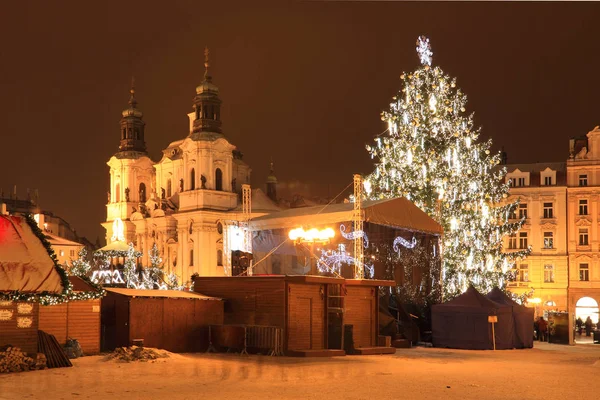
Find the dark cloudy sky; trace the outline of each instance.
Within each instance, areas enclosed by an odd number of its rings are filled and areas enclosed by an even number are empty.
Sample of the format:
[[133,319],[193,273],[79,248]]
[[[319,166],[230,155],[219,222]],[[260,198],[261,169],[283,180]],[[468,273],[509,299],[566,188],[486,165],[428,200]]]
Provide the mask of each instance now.
[[74,1],[4,2],[0,14],[0,130],[1,136],[0,185],[7,194],[16,183],[21,198],[27,188],[39,188],[41,206],[63,217],[92,240],[105,234],[99,223],[105,219],[108,182],[108,160],[118,147],[120,111],[127,105],[130,77],[135,75],[139,105],[145,114],[147,143],[154,160],[168,143],[186,136],[195,86],[203,79],[203,47],[208,44],[213,56],[212,75],[221,92],[224,135],[242,150],[253,171],[253,186],[262,186],[268,171],[269,158],[274,157],[278,179],[344,185],[352,180],[352,173],[370,173],[371,162],[363,146],[384,129],[379,115],[399,88],[399,74],[418,67],[414,40],[423,33],[431,38],[435,63],[457,78],[486,137],[493,137],[495,149],[505,146],[510,162],[561,161],[568,157],[568,138],[586,133],[600,123],[600,42],[598,38],[599,3],[482,3],[318,2],[272,3],[211,1]]

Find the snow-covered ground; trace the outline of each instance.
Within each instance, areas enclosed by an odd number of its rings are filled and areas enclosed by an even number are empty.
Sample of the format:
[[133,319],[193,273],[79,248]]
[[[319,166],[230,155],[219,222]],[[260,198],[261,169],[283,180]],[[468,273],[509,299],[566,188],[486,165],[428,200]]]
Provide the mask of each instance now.
[[537,400],[582,398],[587,399],[597,398],[600,388],[600,345],[561,346],[535,342],[535,349],[499,351],[472,351],[425,348],[399,349],[396,355],[370,356],[350,356],[334,358],[293,358],[258,356],[243,356],[232,354],[196,354],[174,355],[170,358],[153,362],[118,363],[113,361],[104,361],[102,356],[86,357],[74,360],[74,367],[13,374],[0,375],[0,399],[202,399],[437,399],[533,399]]

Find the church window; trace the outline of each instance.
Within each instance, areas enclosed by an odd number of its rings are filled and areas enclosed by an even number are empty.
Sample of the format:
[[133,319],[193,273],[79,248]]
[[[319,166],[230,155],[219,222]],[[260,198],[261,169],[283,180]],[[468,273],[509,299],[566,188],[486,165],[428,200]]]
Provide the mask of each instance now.
[[222,172],[220,168],[217,168],[215,172],[215,190],[220,191],[224,190],[223,189],[222,180]]
[[121,138],[123,141],[126,137],[126,128],[122,128],[121,137]]
[[194,250],[192,249],[190,249],[190,259],[189,266],[194,266]]
[[193,190],[195,189],[195,170],[193,167],[190,172],[190,189]]
[[200,106],[197,106],[196,109],[196,120],[200,118]]
[[115,189],[115,202],[120,202],[120,186],[117,182]]
[[222,258],[223,254],[221,249],[217,250],[217,266],[222,266],[223,264]]
[[171,197],[172,195],[172,187],[171,189],[172,184],[171,179],[168,179],[167,182],[167,197]]
[[142,202],[146,202],[146,187],[144,183],[140,183],[139,188],[139,201]]

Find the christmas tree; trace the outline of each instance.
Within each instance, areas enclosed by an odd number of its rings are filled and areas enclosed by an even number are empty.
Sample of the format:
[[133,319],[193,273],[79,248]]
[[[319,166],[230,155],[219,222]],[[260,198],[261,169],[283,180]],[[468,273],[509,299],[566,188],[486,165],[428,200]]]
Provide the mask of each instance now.
[[466,291],[470,283],[484,293],[496,286],[503,288],[512,275],[511,270],[516,259],[523,258],[529,253],[529,248],[507,253],[503,251],[503,238],[517,231],[525,221],[510,219],[519,203],[506,203],[509,186],[503,181],[506,171],[498,166],[501,154],[490,155],[491,140],[479,142],[480,128],[474,127],[473,114],[466,114],[467,96],[457,87],[456,80],[448,76],[438,66],[432,67],[432,54],[427,37],[420,37],[417,42],[417,51],[422,65],[415,72],[401,74],[402,89],[393,99],[389,110],[382,113],[382,119],[388,123],[387,131],[375,139],[375,146],[366,146],[372,158],[376,160],[375,169],[365,180],[365,191],[371,200],[403,196],[412,201],[444,227],[444,236],[441,244],[442,264],[441,282],[435,276],[436,284],[441,284],[444,300]]
[[89,260],[87,251],[85,247],[82,247],[78,254],[78,258],[72,261],[71,267],[69,271],[70,274],[76,276],[88,276],[92,268]]

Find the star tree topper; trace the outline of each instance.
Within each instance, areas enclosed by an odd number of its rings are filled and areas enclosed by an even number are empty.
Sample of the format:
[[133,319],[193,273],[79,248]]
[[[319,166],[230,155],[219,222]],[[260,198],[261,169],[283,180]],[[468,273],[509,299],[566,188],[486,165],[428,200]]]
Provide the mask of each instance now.
[[420,36],[417,40],[417,45],[416,49],[420,59],[422,65],[426,65],[431,66],[432,58],[433,53],[432,53],[428,38],[424,36]]

